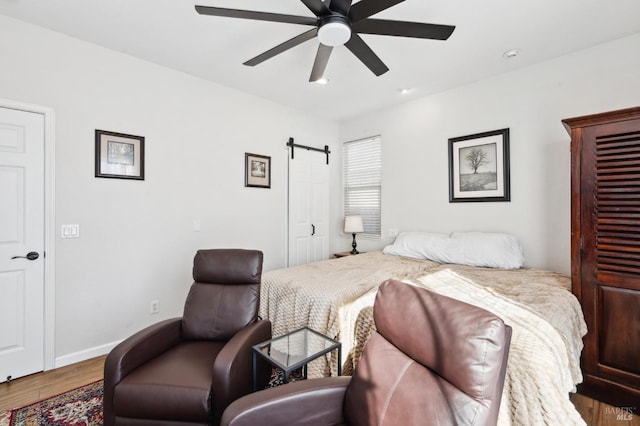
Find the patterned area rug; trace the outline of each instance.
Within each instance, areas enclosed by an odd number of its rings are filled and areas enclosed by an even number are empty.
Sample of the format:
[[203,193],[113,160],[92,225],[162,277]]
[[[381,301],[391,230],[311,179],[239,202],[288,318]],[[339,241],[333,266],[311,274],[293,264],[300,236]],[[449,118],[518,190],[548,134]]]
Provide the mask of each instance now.
[[101,380],[21,408],[11,410],[0,414],[0,426],[94,426],[103,424],[102,406],[103,392],[103,381]]
[[[267,388],[275,387],[284,384],[284,372],[281,370],[272,367],[272,372]],[[294,371],[290,374],[289,379],[290,382],[303,379],[303,372],[302,368]]]
[[[24,407],[0,413],[0,426],[101,426],[103,422],[102,404],[103,396],[103,380],[95,382],[61,394],[29,405]],[[283,371],[273,369],[271,378],[268,387],[283,385]],[[290,374],[290,381],[302,379],[302,368]]]

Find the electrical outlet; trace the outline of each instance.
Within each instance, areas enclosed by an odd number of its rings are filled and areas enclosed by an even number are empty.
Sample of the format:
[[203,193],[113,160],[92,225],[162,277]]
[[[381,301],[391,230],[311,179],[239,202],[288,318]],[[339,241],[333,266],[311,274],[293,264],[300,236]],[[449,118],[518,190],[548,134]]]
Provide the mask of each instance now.
[[159,313],[159,301],[157,300],[155,300],[150,302],[150,314],[155,314]]

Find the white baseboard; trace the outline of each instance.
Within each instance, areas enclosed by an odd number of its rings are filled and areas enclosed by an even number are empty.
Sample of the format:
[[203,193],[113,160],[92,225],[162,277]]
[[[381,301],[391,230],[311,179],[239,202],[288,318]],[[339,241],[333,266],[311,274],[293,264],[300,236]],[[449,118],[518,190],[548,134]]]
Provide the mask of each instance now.
[[62,367],[79,362],[96,357],[107,354],[121,341],[117,341],[111,343],[91,348],[81,351],[57,357],[56,356],[54,368]]

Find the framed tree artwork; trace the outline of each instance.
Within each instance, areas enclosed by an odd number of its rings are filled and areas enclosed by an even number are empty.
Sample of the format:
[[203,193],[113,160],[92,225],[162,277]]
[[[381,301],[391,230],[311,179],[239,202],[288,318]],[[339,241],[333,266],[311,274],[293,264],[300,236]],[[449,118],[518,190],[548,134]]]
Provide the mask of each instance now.
[[457,202],[510,201],[509,132],[508,128],[449,139],[449,202]]

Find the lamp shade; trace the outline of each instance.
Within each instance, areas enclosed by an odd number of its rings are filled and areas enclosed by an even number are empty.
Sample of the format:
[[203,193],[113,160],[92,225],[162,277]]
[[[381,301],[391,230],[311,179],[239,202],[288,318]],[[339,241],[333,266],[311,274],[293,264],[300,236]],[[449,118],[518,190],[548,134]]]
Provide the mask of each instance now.
[[345,216],[344,225],[344,232],[353,234],[354,233],[360,233],[364,231],[363,226],[362,216],[356,215],[351,215],[349,216]]

